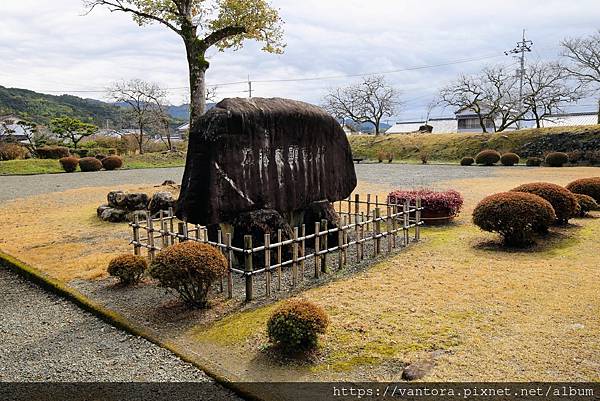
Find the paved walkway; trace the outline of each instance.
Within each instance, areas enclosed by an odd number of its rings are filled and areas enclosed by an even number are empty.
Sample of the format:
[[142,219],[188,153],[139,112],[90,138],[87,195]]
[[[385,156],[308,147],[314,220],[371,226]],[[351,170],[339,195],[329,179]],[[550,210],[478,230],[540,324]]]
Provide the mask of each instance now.
[[[93,186],[106,186],[124,184],[160,184],[166,180],[181,181],[183,174],[183,168],[163,168],[161,169],[151,169],[104,171],[92,173],[71,173],[22,176],[0,176],[0,201],[46,193]],[[413,187],[434,186],[438,182],[447,180],[491,176],[504,167],[498,166],[491,168],[474,166],[468,167],[453,165],[419,165],[387,164],[361,164],[355,165],[357,176],[360,181],[364,181],[389,185],[393,187]],[[513,169],[521,167],[510,167]]]

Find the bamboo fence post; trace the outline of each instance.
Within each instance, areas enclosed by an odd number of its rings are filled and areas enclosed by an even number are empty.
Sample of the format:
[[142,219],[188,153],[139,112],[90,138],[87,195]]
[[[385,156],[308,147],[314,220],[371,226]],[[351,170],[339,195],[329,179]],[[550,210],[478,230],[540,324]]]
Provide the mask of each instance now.
[[147,224],[148,250],[148,254],[150,261],[153,261],[155,257],[155,252],[154,233],[153,222],[152,218],[149,213],[146,216]]
[[321,259],[321,271],[324,273],[328,273],[327,259],[328,249],[329,251],[328,242],[328,234],[329,228],[327,220],[323,219],[322,221],[321,219],[321,225],[323,228],[325,232],[325,234],[322,239],[322,248],[324,252]]
[[298,227],[294,227],[293,233],[292,252],[292,283],[293,287],[297,287],[298,277]]
[[337,234],[338,244],[338,270],[342,268],[343,266],[343,233],[342,229],[343,225],[343,218],[341,222],[340,220],[340,225],[338,228]]
[[231,248],[232,240],[231,233],[226,233],[227,255],[228,265],[227,280],[228,298],[232,300],[233,294],[233,276],[232,272],[233,266],[233,252]]
[[164,211],[160,209],[159,213],[160,231],[161,245],[161,249],[162,249],[166,248],[167,244],[166,243],[166,236],[165,232],[166,228],[164,216]]
[[397,216],[398,210],[396,201],[394,199],[394,203],[392,205],[392,212],[394,217],[392,219],[392,227],[393,233],[392,237],[393,243],[393,248],[395,249],[397,245],[396,243],[397,231]]
[[348,217],[349,216],[344,216],[343,221],[343,225],[341,230],[342,232],[342,266],[340,267],[344,267],[347,263],[347,233]]
[[320,269],[321,271],[320,263],[321,259],[319,253],[320,226],[320,223],[316,221],[315,225],[315,229],[314,234],[315,232],[314,243],[314,277],[319,279],[320,275]]
[[385,220],[386,229],[387,233],[387,239],[388,253],[392,252],[392,218],[390,217],[391,211],[390,213],[391,209],[388,205],[387,210],[387,217]]
[[183,222],[179,222],[178,224],[177,235],[178,242],[181,243],[185,241],[183,236],[184,234],[184,224]]
[[350,195],[347,199],[347,210],[348,216],[350,216],[352,212],[352,200]]
[[304,280],[305,269],[306,247],[306,242],[305,238],[306,234],[306,228],[305,224],[302,224],[301,228],[301,232],[300,234],[302,238],[301,245],[301,255],[303,258],[300,263],[300,270],[301,274],[300,281],[303,282]]
[[359,229],[358,226],[358,219],[360,203],[360,196],[359,194],[355,194],[354,207],[354,216],[355,230],[357,233]]
[[359,241],[358,242],[359,248],[360,260],[364,260],[364,242],[363,242],[365,227],[365,217],[364,212],[361,212],[361,217],[360,228],[358,236]]
[[420,231],[421,211],[421,198],[417,198],[416,203],[416,208],[417,208],[415,216],[415,225],[416,223],[415,232],[415,239],[416,241],[420,241]]
[[[218,230],[217,241],[217,246],[219,250],[219,251],[223,252],[222,243],[222,231],[220,230]],[[221,275],[220,282],[220,292],[223,293],[224,289],[223,277]],[[186,225],[187,227],[187,222]]]
[[201,233],[202,227],[198,224],[196,224],[195,227],[196,228],[195,235],[195,239],[199,242],[201,242]]
[[373,214],[374,225],[375,227],[375,232],[374,236],[375,240],[375,255],[379,255],[381,252],[381,239],[379,235],[381,231],[380,212],[380,208],[376,207]]
[[409,237],[409,233],[408,231],[410,222],[409,219],[409,205],[408,201],[405,201],[403,205],[403,209],[404,225],[403,229],[404,241],[404,245],[408,247]]
[[[371,194],[367,194],[367,206],[366,215],[369,216],[371,215]],[[366,228],[368,232],[370,229],[370,224],[371,223],[367,222],[367,226]]]
[[252,242],[252,236],[247,234],[244,238],[245,272],[246,299],[247,303],[253,299],[253,273]]
[[375,195],[375,207],[378,208],[379,208],[380,204],[379,203],[379,199],[378,195]]
[[278,244],[277,251],[277,262],[278,285],[277,287],[279,292],[281,290],[282,282],[282,248],[281,244],[282,240],[282,229],[278,229],[277,234],[277,240]]
[[270,268],[271,264],[270,239],[270,234],[264,234],[264,240],[265,252],[264,256],[265,260],[266,287],[266,296],[269,297],[271,296],[271,272]]
[[134,220],[132,225],[133,233],[133,241],[134,255],[138,256],[142,255],[141,254],[140,235],[139,234],[140,227],[139,222],[139,216],[138,214],[134,214]]
[[169,209],[169,239],[170,245],[173,245],[175,242],[175,240],[173,236],[174,234],[174,211],[172,207],[170,208]]

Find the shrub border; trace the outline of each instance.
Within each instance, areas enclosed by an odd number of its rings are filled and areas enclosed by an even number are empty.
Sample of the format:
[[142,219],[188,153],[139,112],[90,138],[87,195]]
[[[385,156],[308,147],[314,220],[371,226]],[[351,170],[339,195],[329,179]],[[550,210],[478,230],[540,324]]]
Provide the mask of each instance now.
[[107,323],[134,336],[142,337],[152,343],[171,352],[184,361],[191,364],[200,369],[217,383],[232,391],[243,398],[255,401],[262,401],[263,399],[246,389],[238,383],[231,381],[223,374],[209,361],[192,351],[184,350],[170,342],[160,340],[157,336],[125,318],[120,314],[92,301],[77,290],[68,286],[62,282],[47,275],[39,270],[0,250],[0,268],[5,268],[34,283],[43,289],[69,301]]

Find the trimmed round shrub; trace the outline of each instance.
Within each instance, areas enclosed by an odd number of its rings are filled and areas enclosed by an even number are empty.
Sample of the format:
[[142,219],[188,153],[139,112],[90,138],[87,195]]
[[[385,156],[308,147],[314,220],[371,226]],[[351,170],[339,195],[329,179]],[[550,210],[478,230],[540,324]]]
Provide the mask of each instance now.
[[66,157],[59,159],[59,162],[61,166],[65,172],[70,173],[76,171],[77,167],[79,163],[79,159],[71,156],[72,157]]
[[96,154],[94,157],[101,161],[108,156],[104,154]]
[[493,165],[500,161],[501,157],[500,153],[494,150],[488,150],[484,150],[477,154],[475,158],[475,162],[480,165],[492,166]]
[[505,246],[522,246],[534,242],[534,233],[546,231],[556,218],[554,210],[549,202],[535,194],[520,192],[506,192],[489,196],[480,201],[473,211],[473,223],[485,231],[496,232],[502,236]]
[[69,157],[71,155],[69,150],[67,147],[53,146],[46,147],[40,147],[36,149],[36,153],[40,159],[60,159],[65,157]]
[[308,301],[300,299],[291,299],[283,302],[273,313],[269,319],[267,325],[267,329],[269,340],[280,347],[287,352],[309,350],[315,348],[317,344],[319,334],[324,334],[329,323],[329,319],[324,309],[320,306]]
[[533,167],[539,167],[543,163],[543,159],[538,157],[529,157],[526,162],[526,166]]
[[552,152],[547,155],[545,159],[545,162],[548,166],[553,167],[561,167],[569,162],[569,158],[567,154],[562,152]]
[[592,177],[590,178],[578,179],[568,184],[566,187],[569,190],[573,193],[587,195],[593,198],[596,202],[600,203],[600,177]]
[[505,166],[512,166],[516,164],[519,164],[520,158],[517,154],[513,153],[506,153],[502,155],[500,159],[501,164]]
[[11,160],[24,159],[28,157],[29,153],[26,148],[18,144],[14,143],[0,143],[0,161],[6,161]]
[[161,251],[151,264],[149,272],[150,276],[159,281],[162,286],[177,292],[180,298],[189,306],[203,308],[208,305],[208,297],[212,284],[227,273],[227,261],[221,252],[216,248],[207,244],[190,241],[168,247]]
[[563,187],[552,183],[529,183],[517,187],[511,190],[511,192],[522,192],[531,193],[539,196],[548,201],[552,206],[555,212],[558,225],[567,223],[569,219],[577,214],[577,209],[578,205],[577,200],[574,195],[570,191]]
[[104,158],[103,158],[101,162],[103,167],[107,170],[114,170],[122,167],[123,165],[123,160],[121,157],[117,156],[109,156]]
[[600,205],[591,197],[587,195],[581,194],[574,194],[578,202],[577,216],[581,217],[585,217],[590,211],[596,211],[600,210]]
[[100,161],[94,157],[85,157],[80,159],[79,160],[79,165],[82,172],[92,172],[99,171],[101,170],[103,166],[101,161]]
[[470,166],[474,164],[475,163],[475,159],[471,157],[463,157],[460,162],[460,165],[463,166]]
[[121,284],[126,285],[134,284],[139,282],[142,276],[148,267],[146,259],[140,256],[128,254],[123,254],[112,259],[109,263],[107,271],[111,276],[119,278]]

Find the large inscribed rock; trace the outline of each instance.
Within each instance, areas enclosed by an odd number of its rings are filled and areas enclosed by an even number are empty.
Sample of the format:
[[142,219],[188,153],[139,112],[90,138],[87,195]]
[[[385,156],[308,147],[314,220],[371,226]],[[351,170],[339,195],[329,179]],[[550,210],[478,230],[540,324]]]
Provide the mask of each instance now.
[[254,98],[250,99],[224,99],[201,118],[196,132],[191,132],[185,171],[177,209],[177,216],[192,223],[205,225],[230,222],[241,213],[263,209],[270,209],[285,213],[301,210],[316,201],[333,201],[343,199],[350,195],[356,185],[356,178],[350,147],[345,134],[337,121],[320,108],[303,102],[277,98],[271,99]]

